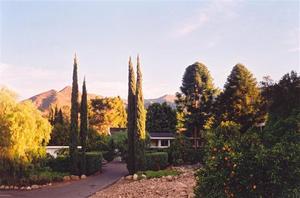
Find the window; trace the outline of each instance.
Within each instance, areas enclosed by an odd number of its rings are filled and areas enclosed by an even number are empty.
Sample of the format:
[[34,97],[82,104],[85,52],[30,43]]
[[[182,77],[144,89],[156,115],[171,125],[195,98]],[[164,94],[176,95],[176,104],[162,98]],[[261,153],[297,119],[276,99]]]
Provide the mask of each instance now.
[[161,140],[161,146],[169,146],[169,140]]

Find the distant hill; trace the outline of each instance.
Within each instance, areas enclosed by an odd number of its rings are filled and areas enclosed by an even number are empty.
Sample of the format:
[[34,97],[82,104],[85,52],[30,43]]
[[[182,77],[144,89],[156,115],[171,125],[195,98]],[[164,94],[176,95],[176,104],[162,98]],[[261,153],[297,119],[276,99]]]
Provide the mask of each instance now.
[[[61,108],[66,108],[70,107],[71,101],[71,94],[72,90],[71,86],[66,86],[66,87],[59,91],[52,89],[48,91],[38,94],[26,100],[28,100],[32,101],[35,106],[40,110],[45,113],[47,113],[52,105],[52,107],[58,106],[56,107]],[[173,108],[175,108],[175,95],[165,95],[163,96],[158,98],[150,99],[145,99],[145,107],[147,108],[150,104],[157,103],[161,103],[165,102],[171,106]],[[88,99],[93,99],[97,97],[102,98],[102,96],[94,94],[88,94]],[[127,104],[127,100],[124,100],[124,103]],[[80,97],[81,93],[79,93]]]
[[176,96],[174,95],[167,95],[169,94],[162,96],[158,98],[152,99],[145,99],[144,101],[146,108],[151,104],[155,103],[159,103],[161,104],[165,102],[173,108],[175,108],[176,107],[175,102]]
[[[40,110],[43,112],[48,112],[51,106],[57,106],[58,108],[69,107],[71,103],[71,96],[72,88],[71,86],[67,86],[62,89],[63,90],[57,91],[52,89],[48,91],[44,92],[27,99],[28,100],[32,101],[35,106]],[[95,94],[88,94],[88,99],[92,99],[98,97],[102,97]],[[82,93],[79,93],[79,98],[81,94]]]

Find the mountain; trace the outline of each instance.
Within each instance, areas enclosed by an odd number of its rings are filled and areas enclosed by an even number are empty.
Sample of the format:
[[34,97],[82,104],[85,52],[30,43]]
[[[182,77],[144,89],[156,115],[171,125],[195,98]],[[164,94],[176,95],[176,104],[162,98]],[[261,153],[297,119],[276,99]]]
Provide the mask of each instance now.
[[175,108],[176,107],[175,102],[176,97],[175,95],[171,95],[167,94],[167,95],[162,96],[158,98],[150,99],[145,99],[144,101],[146,108],[151,104],[155,103],[159,103],[161,104],[165,102],[173,108]]
[[[71,97],[72,87],[70,86],[66,86],[66,87],[59,91],[52,89],[34,96],[26,100],[32,101],[35,106],[40,110],[45,113],[49,112],[50,107],[54,107],[57,106],[58,108],[62,108],[67,110],[70,106],[71,102]],[[175,95],[165,95],[163,96],[158,98],[150,99],[145,99],[144,103],[146,108],[151,104],[156,103],[161,103],[165,102],[171,106],[172,108],[176,108],[175,101]],[[88,99],[100,98],[103,97],[95,94],[89,94],[88,92]],[[123,100],[125,104],[127,104],[127,100]],[[79,98],[81,95],[81,93],[79,93]]]
[[[57,91],[52,89],[48,91],[41,93],[30,98],[26,100],[32,101],[35,106],[40,110],[43,112],[48,112],[51,106],[53,107],[57,106],[59,108],[69,107],[71,103],[71,96],[72,88],[71,86],[67,86],[62,89],[63,90]],[[92,99],[98,97],[102,97],[95,94],[88,94],[88,99]],[[81,93],[79,93],[79,98],[80,100]]]

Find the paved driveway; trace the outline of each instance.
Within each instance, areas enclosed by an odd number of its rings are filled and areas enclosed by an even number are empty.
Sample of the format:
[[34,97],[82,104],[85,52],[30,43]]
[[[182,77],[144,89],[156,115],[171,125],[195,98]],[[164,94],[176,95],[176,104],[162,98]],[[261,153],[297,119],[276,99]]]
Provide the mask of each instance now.
[[100,174],[86,178],[88,179],[71,182],[56,185],[40,189],[29,191],[0,191],[0,198],[5,197],[13,197],[36,198],[78,198],[87,197],[104,188],[110,185],[126,174],[129,174],[126,168],[126,164],[114,161],[114,162],[109,163],[103,167],[103,172]]

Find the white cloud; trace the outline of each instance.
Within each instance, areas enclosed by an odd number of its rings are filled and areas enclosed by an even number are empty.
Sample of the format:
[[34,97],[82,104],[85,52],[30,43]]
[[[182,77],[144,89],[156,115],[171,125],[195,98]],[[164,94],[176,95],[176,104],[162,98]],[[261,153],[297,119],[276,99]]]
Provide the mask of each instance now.
[[224,19],[225,18],[230,18],[238,16],[235,10],[237,3],[241,2],[241,1],[219,0],[213,0],[215,1],[211,1],[205,6],[200,8],[196,14],[187,20],[177,28],[174,34],[174,37],[180,37],[185,36],[198,30],[216,20],[220,17]]

